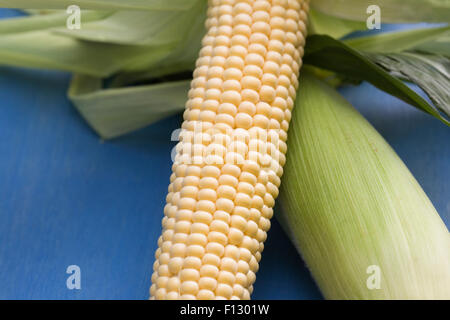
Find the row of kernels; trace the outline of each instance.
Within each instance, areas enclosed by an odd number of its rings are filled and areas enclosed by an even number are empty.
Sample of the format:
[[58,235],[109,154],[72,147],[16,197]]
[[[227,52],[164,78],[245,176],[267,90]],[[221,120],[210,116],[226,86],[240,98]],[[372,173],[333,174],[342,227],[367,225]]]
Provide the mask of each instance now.
[[[247,143],[240,141],[229,142],[227,147],[223,146],[224,143],[212,143],[205,147],[206,142],[203,144],[192,144],[188,142],[180,144],[180,147],[176,148],[178,151],[175,157],[175,162],[181,164],[212,165],[220,165],[228,163],[235,164],[240,166],[244,165],[246,161],[251,160],[261,167],[270,167],[273,159],[283,165],[285,161],[285,155],[283,151],[287,150],[286,143],[277,136],[279,141],[269,142],[259,139],[252,139]],[[171,192],[180,190],[173,190],[173,185]],[[278,132],[284,132],[280,130]]]
[[[285,71],[277,80],[286,87],[289,86],[290,91],[283,90],[282,86],[277,87],[276,94],[280,99],[274,99],[275,106],[272,106],[272,119],[276,120],[281,124],[286,119],[284,110],[286,109],[288,103],[283,103],[287,97],[288,93],[292,95],[292,88],[297,86],[296,81],[292,87],[292,75],[288,79],[289,73]],[[293,67],[294,75],[298,74],[295,71],[296,67],[295,62],[291,56],[286,53],[283,57],[283,62],[286,64],[291,64]],[[261,217],[260,222],[260,227],[266,232],[270,227],[270,222],[267,218]],[[278,194],[278,189],[276,186],[269,182],[268,187],[269,187],[269,191],[273,198],[276,198]],[[286,36],[288,39],[296,41],[294,44],[300,43],[302,39],[294,39],[291,34],[287,33]],[[287,140],[287,136],[286,132],[288,126],[284,125],[286,131],[282,130],[281,139],[285,141]],[[285,161],[284,155],[278,155],[277,159],[279,159],[282,166]],[[296,32],[295,26],[291,23],[289,31]],[[280,128],[273,122],[271,122],[271,128],[278,129]],[[263,241],[261,241],[260,252],[262,251],[264,247]],[[290,119],[290,114],[287,112],[287,125]],[[268,201],[269,206],[265,208],[269,209],[272,205],[272,201]],[[266,235],[261,235],[262,239],[261,240],[264,240]],[[293,13],[288,11],[288,15]],[[271,218],[272,213],[271,211],[270,216]],[[279,35],[275,34],[274,37]],[[258,256],[260,259],[260,254]]]
[[[192,88],[189,93],[189,99],[186,105],[184,128],[191,129],[186,123],[189,121],[195,121],[200,120],[200,112],[192,112],[196,109],[200,109],[204,100],[206,76],[211,55],[212,47],[212,42],[217,31],[217,15],[218,17],[217,7],[210,0],[210,5],[208,11],[208,18],[206,22],[208,33],[203,40],[203,48],[197,61],[197,66],[194,79],[191,84]],[[183,261],[181,257],[177,257],[176,246],[171,246],[171,241],[174,233],[165,237],[165,240],[162,244],[162,237],[159,242],[159,246],[166,248],[171,247],[170,254],[173,258],[169,261],[159,255],[159,259],[155,263],[155,274],[160,275],[161,272],[159,262],[171,269],[173,274],[177,275],[182,266]],[[167,198],[168,203],[165,209],[166,217],[170,216],[170,212],[172,208],[177,208],[178,202],[175,195],[180,187],[174,185],[176,179],[171,178],[171,184],[169,187],[169,196]],[[152,285],[151,292],[156,298],[166,298],[163,294],[166,294],[164,284],[153,281],[155,285]],[[180,280],[176,276],[171,279],[171,285],[167,287],[170,291],[167,298],[171,295],[177,297],[180,289]],[[163,235],[167,235],[169,231],[172,231],[168,225],[167,219],[163,219]],[[194,175],[185,180],[187,184],[195,185],[197,182]],[[180,220],[176,232],[183,228],[186,230],[188,226],[183,226]],[[193,235],[196,242],[200,240],[201,236],[206,237],[202,234]],[[184,188],[181,195],[184,199],[187,195],[188,191]],[[177,175],[183,176],[180,168]],[[181,218],[181,212],[177,218]],[[178,155],[181,150],[177,150]],[[191,188],[190,193],[194,192]],[[196,124],[191,122],[191,125]],[[178,159],[175,159],[178,164]],[[193,237],[189,236],[190,240]],[[184,212],[189,211],[185,209]]]
[[[271,90],[267,88],[269,87],[265,88],[265,90],[264,94],[263,99],[267,99],[270,103],[272,97],[272,93],[273,92],[267,93]],[[250,283],[253,283],[254,280],[252,279],[250,281]],[[259,62],[256,60],[254,60],[254,62]],[[250,278],[253,278],[251,276],[251,275],[250,273]],[[262,239],[257,239],[260,240],[264,240]],[[252,290],[251,288],[250,291]]]

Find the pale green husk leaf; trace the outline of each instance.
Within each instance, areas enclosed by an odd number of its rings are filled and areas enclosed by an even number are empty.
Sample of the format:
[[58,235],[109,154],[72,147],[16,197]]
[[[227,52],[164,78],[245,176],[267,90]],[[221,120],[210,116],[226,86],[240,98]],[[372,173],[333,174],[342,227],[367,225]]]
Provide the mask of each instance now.
[[428,96],[437,108],[446,115],[450,115],[450,59],[442,56],[427,54],[421,54],[409,52],[404,53],[382,54],[371,54],[370,56],[375,62],[388,70],[389,72],[397,77],[418,85]]
[[428,41],[419,45],[414,48],[418,50],[422,51],[439,54],[449,57],[450,57],[450,31],[448,32],[447,32],[443,35],[437,38],[430,41]]
[[[280,196],[282,207],[281,220],[291,235],[326,299],[450,299],[450,236],[445,225],[422,189],[396,153],[369,123],[342,97],[332,88],[309,76],[301,78],[300,88],[289,134],[289,147]],[[373,270],[366,271],[371,265],[379,268],[381,280],[379,289],[373,289]]]
[[313,0],[310,5],[315,9],[327,14],[346,19],[361,21],[366,21],[370,14],[367,13],[367,8],[372,5],[376,5],[380,7],[381,17],[381,21],[384,23],[424,22],[449,22],[450,12],[450,2],[447,0],[380,0],[376,1],[370,0]]
[[69,30],[64,27],[59,28],[58,32],[64,33],[65,35],[84,40],[119,44],[140,45],[148,45],[153,46],[171,44],[177,44],[185,39],[187,34],[192,29],[192,25],[196,25],[199,23],[203,26],[206,14],[206,6],[207,2],[203,0],[192,0],[193,6],[188,10],[181,11],[173,10],[157,11],[159,10],[135,11],[119,11],[104,19],[92,22],[83,23],[81,29],[77,30]]
[[[171,82],[180,74],[185,74],[192,70],[199,51],[202,37],[204,33],[205,7],[206,3],[201,0],[192,0],[189,7],[185,7],[184,11],[170,10],[155,11],[155,8],[144,11],[129,11],[106,13],[95,11],[83,11],[83,29],[67,31],[63,29],[65,12],[61,11],[31,17],[10,19],[0,21],[0,29],[6,33],[0,36],[0,63],[18,66],[63,70],[99,78],[113,77],[108,86],[119,87],[149,81],[166,81],[168,75]],[[320,42],[332,40],[323,38],[308,39],[305,61],[341,73],[336,76],[328,71],[316,70],[336,85],[348,77],[358,80],[368,80],[380,88],[406,101],[448,123],[432,106],[393,76],[389,75],[387,70],[380,69],[362,55],[346,49],[336,41],[320,50],[316,50],[313,56],[309,54]],[[365,47],[370,51],[399,51],[407,47],[419,47],[445,37],[448,27],[401,32],[388,35],[365,37],[349,43],[356,47]],[[312,10],[310,17],[312,32],[341,36],[362,27],[364,23],[341,19]],[[337,62],[337,69],[322,62]],[[136,118],[131,109],[127,109],[130,119]],[[164,25],[174,26],[168,33]],[[91,121],[91,125],[96,129],[98,121]],[[152,18],[152,25],[145,18]],[[338,46],[345,49],[337,52]],[[193,18],[183,20],[183,16]]]
[[194,0],[12,0],[0,0],[0,7],[8,8],[31,9],[65,9],[72,5],[78,5],[81,9],[104,10],[188,10],[192,5]]
[[346,40],[343,42],[355,49],[366,51],[384,53],[390,53],[399,52],[415,48],[438,39],[442,39],[442,37],[449,34],[450,26],[445,26],[443,27],[421,28],[403,31],[390,32],[373,35],[359,37]]
[[[342,42],[334,39],[328,36],[316,35],[312,35],[307,38],[307,44],[304,59],[304,63],[336,72],[352,80],[367,81],[384,91],[399,98],[417,108],[432,115],[449,126],[448,114],[443,115],[436,109],[440,108],[444,113],[446,109],[431,104],[401,81],[405,78],[400,78],[390,74],[389,70],[390,68],[387,64],[381,67],[370,57],[375,54],[362,52],[354,49]],[[423,81],[426,81],[427,70],[425,68],[424,72]],[[439,94],[444,95],[448,93],[446,89]]]
[[335,38],[339,38],[344,36],[352,32],[360,30],[364,30],[366,28],[366,24],[362,22],[338,18],[334,16],[325,14],[317,10],[311,9],[309,13],[309,17],[308,34],[326,34]]

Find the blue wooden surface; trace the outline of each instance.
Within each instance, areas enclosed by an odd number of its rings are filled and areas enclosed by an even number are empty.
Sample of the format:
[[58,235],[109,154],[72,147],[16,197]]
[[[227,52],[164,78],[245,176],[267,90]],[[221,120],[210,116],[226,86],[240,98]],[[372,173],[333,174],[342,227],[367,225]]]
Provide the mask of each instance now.
[[[147,299],[152,266],[171,166],[170,152],[174,145],[170,140],[170,133],[180,125],[179,117],[172,117],[140,131],[112,141],[102,142],[89,128],[66,99],[66,92],[70,74],[59,72],[28,70],[0,66],[0,299]],[[413,173],[431,199],[448,227],[450,223],[450,208],[448,182],[450,178],[450,130],[438,121],[379,91],[367,84],[340,89],[346,98],[358,108],[391,144]],[[298,254],[282,231],[278,223],[274,220],[255,285],[254,299],[321,299],[320,294]],[[81,290],[68,290],[66,286],[66,267],[77,264],[81,269]],[[0,10],[0,17],[15,15],[13,10]]]

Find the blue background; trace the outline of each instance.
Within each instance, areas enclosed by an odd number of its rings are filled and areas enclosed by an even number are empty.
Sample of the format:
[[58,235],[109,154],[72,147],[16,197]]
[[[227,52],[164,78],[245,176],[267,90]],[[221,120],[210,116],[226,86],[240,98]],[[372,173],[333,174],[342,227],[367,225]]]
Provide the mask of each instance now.
[[[153,262],[171,167],[170,152],[174,145],[170,140],[170,133],[180,125],[180,116],[169,118],[147,128],[112,141],[101,141],[86,124],[66,98],[70,75],[62,72],[28,70],[0,66],[0,299],[147,299]],[[349,101],[362,112],[396,150],[420,183],[449,227],[450,221],[449,183],[450,179],[450,130],[437,120],[366,84],[356,87],[345,87],[340,90]],[[275,220],[273,220],[253,294],[253,299],[318,299],[322,298],[302,260]],[[77,264],[81,269],[81,290],[68,290],[66,286],[66,267]],[[0,18],[17,15],[17,11],[0,9]]]

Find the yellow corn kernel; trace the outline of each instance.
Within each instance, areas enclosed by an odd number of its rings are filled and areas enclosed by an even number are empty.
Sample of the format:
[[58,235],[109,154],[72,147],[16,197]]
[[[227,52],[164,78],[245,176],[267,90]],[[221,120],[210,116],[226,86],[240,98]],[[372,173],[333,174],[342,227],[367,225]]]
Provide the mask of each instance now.
[[151,299],[250,299],[271,219],[285,160],[287,133],[298,84],[297,80],[304,50],[309,0],[209,0],[206,24],[207,32],[202,41],[203,46],[198,57],[184,117],[180,142],[178,146],[169,187],[162,234],[158,242],[150,291]]

